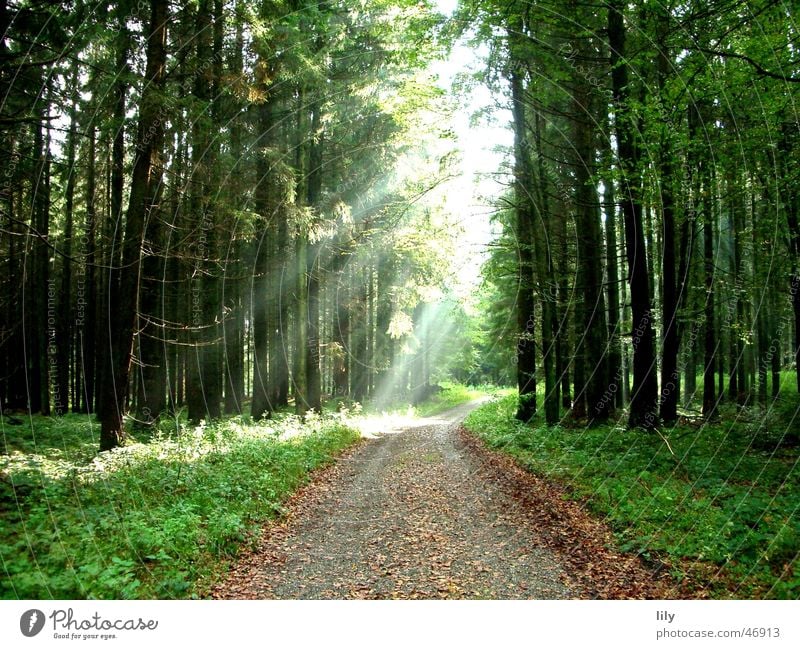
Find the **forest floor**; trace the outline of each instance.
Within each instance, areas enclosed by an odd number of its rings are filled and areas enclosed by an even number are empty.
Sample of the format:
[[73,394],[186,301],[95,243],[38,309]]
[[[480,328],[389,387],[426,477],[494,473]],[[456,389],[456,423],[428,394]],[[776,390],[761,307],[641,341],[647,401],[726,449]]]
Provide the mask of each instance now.
[[385,429],[347,453],[289,500],[285,517],[267,524],[257,548],[242,556],[223,581],[212,588],[210,595],[216,598],[341,599],[345,598],[450,599],[664,598],[678,596],[667,577],[635,557],[616,551],[610,530],[590,517],[578,503],[566,501],[560,489],[523,471],[508,457],[490,450],[459,426],[476,402],[394,429]]

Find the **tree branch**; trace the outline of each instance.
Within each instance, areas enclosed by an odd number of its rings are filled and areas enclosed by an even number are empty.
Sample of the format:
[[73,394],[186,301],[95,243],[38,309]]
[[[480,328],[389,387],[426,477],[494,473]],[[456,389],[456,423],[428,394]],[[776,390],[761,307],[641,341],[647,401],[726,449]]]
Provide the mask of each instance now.
[[767,70],[759,63],[753,59],[751,57],[733,52],[715,50],[701,47],[699,51],[707,54],[724,58],[731,58],[741,60],[752,66],[760,75],[788,82],[796,83],[800,83],[800,77],[789,76]]

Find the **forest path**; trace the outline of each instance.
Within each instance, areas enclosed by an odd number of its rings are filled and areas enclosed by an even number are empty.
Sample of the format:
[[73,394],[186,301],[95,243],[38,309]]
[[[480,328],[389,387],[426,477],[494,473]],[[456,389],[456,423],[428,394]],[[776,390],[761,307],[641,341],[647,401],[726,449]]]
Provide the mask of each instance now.
[[[214,598],[340,599],[361,598],[511,599],[652,596],[643,567],[635,560],[621,563],[619,554],[603,558],[607,536],[576,505],[572,508],[546,486],[480,445],[460,429],[460,421],[476,404],[472,402],[376,437],[347,454],[290,500],[287,517],[268,526],[258,548],[242,558],[225,579],[211,591]],[[536,504],[529,502],[529,494],[538,493]]]

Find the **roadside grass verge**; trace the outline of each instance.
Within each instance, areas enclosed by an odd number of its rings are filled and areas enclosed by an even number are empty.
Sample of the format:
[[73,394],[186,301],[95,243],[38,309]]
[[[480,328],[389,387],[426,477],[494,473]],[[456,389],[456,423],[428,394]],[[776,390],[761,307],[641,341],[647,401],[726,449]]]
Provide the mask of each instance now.
[[530,471],[568,486],[572,498],[585,502],[591,511],[605,520],[615,532],[621,549],[666,564],[675,578],[687,584],[699,594],[722,598],[800,598],[800,473],[797,438],[792,420],[797,404],[788,402],[750,421],[735,416],[728,422],[682,426],[662,432],[675,454],[658,434],[609,426],[591,428],[547,427],[538,417],[530,426],[513,419],[517,398],[513,395],[480,406],[466,418],[465,427],[493,448],[507,452]]
[[308,479],[309,472],[332,461],[336,455],[359,439],[359,433],[339,417],[312,418],[304,422],[290,415],[258,423],[236,418],[194,428],[167,418],[154,430],[123,448],[97,454],[99,426],[86,415],[68,415],[62,418],[35,417],[23,426],[3,426],[0,469],[0,598],[61,599],[86,598],[187,598],[202,595],[205,588],[244,544],[254,541],[263,522],[281,513],[285,499]]

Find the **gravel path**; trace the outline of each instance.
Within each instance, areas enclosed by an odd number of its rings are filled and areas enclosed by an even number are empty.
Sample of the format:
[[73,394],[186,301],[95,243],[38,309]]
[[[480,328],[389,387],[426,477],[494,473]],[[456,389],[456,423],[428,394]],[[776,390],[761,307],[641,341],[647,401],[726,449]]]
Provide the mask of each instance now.
[[[353,598],[448,599],[551,599],[604,596],[588,585],[583,564],[597,560],[596,553],[586,544],[588,557],[577,567],[561,555],[553,540],[563,538],[563,531],[553,529],[551,504],[529,503],[519,496],[523,471],[508,478],[509,466],[500,467],[501,478],[489,452],[466,439],[458,424],[475,404],[467,404],[398,431],[387,432],[355,448],[289,501],[287,518],[268,526],[259,547],[233,567],[226,580],[211,591],[214,598],[343,599]],[[585,526],[559,520],[555,525]],[[635,576],[625,575],[626,582],[635,582]],[[636,590],[631,596],[649,596]],[[531,485],[521,486],[527,494]],[[543,511],[549,519],[542,523]]]

